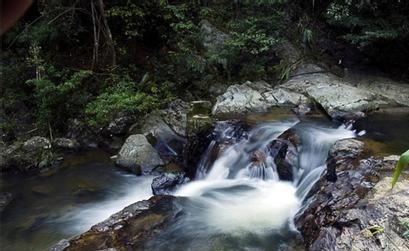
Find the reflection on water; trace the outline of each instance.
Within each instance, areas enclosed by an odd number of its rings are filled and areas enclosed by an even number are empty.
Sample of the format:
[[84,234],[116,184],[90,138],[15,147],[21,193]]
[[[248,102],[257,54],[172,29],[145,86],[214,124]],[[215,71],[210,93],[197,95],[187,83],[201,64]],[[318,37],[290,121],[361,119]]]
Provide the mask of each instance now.
[[139,200],[149,198],[151,194],[150,184],[152,177],[139,177],[119,170],[112,165],[107,154],[101,151],[93,151],[82,155],[66,158],[65,164],[56,172],[35,177],[21,178],[3,178],[1,184],[1,190],[13,193],[13,200],[1,216],[1,229],[0,250],[14,251],[43,250],[63,238],[67,238],[85,231],[95,224],[105,219],[122,208]]
[[[292,225],[292,217],[300,207],[308,191],[325,168],[325,161],[330,145],[338,139],[356,137],[355,131],[343,126],[338,127],[320,117],[309,120],[296,121],[290,114],[284,112],[272,115],[266,114],[253,115],[243,119],[247,124],[244,129],[228,123],[219,123],[216,127],[216,136],[203,155],[198,168],[197,179],[176,190],[176,195],[187,197],[182,204],[183,212],[169,229],[163,233],[152,243],[152,250],[278,250],[285,245],[288,250],[303,250]],[[0,249],[10,251],[43,250],[63,238],[69,238],[82,232],[128,205],[151,196],[151,176],[138,177],[115,168],[108,155],[101,151],[97,150],[80,155],[67,157],[63,166],[54,171],[34,177],[2,177],[0,188],[13,194],[13,200],[1,216],[1,224]],[[366,130],[367,134],[363,136],[367,146],[371,146],[374,153],[389,154],[399,154],[408,148],[409,136],[409,117],[401,114],[378,114],[355,124],[356,131]],[[269,155],[268,143],[289,128],[293,128],[301,138],[298,161],[294,166],[294,180],[290,182],[279,181],[275,164]],[[283,119],[290,120],[286,122],[278,122]]]
[[409,108],[402,108],[398,109],[391,109],[373,114],[367,118],[361,120],[356,123],[355,126],[359,131],[365,129],[367,133],[364,137],[365,146],[370,154],[384,156],[395,154],[399,155],[409,149]]

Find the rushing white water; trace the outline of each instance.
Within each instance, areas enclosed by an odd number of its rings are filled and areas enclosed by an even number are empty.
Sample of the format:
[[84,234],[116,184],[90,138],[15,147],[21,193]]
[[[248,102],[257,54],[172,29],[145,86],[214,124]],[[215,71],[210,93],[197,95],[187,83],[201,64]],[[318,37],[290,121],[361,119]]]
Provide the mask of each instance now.
[[[231,126],[224,124],[219,125],[216,139],[209,146],[199,165],[197,180],[189,183],[179,189],[174,195],[188,197],[190,202],[183,206],[188,213],[184,223],[174,229],[185,228],[187,224],[201,226],[191,230],[190,235],[196,237],[207,234],[226,233],[233,235],[239,235],[244,233],[269,234],[275,230],[292,226],[292,218],[299,209],[306,196],[325,168],[325,163],[329,149],[334,142],[340,139],[356,137],[356,133],[345,126],[337,128],[331,128],[293,121],[294,122],[268,123],[257,126],[247,134],[235,135]],[[280,181],[273,159],[269,154],[268,144],[290,128],[294,129],[301,139],[301,145],[298,150],[299,154],[298,165],[294,166],[295,171],[293,182]],[[212,165],[210,156],[218,144],[228,141],[229,147],[221,152]]]

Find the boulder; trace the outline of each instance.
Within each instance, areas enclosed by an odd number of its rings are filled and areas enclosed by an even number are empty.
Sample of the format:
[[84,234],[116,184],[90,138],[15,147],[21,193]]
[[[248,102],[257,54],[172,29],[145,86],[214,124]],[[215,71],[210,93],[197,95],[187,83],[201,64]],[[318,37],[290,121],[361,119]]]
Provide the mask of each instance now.
[[371,78],[357,74],[341,78],[329,72],[324,70],[318,66],[310,63],[301,65],[293,76],[287,81],[275,88],[282,88],[292,92],[303,94],[311,98],[323,108],[330,117],[337,118],[355,118],[382,107],[409,106],[409,86],[403,83],[399,83],[385,78]]
[[366,90],[374,93],[385,98],[388,102],[392,104],[396,102],[397,105],[404,106],[409,106],[409,86],[407,82],[399,82],[386,78],[377,76],[362,74],[351,74],[347,76],[348,81],[354,84],[357,88]]
[[267,111],[273,107],[291,107],[296,106],[301,103],[306,103],[307,99],[304,95],[280,87],[272,88],[270,85],[263,81],[253,82],[248,81],[243,84],[230,86],[224,94],[218,97],[214,106],[212,113],[216,115],[227,114],[240,114],[250,112],[263,112]]
[[153,172],[155,168],[164,164],[158,153],[147,140],[145,136],[141,134],[136,134],[128,137],[122,147],[117,156],[116,163],[120,166],[128,169],[138,174],[149,174]]
[[[179,199],[172,196],[154,196],[148,200],[137,202],[125,208],[121,211],[111,216],[106,220],[94,226],[89,230],[81,235],[61,244],[58,244],[50,249],[50,251],[79,251],[102,250],[131,250],[135,251],[150,250],[156,250],[149,246],[149,241],[153,239],[161,233],[172,221],[180,210],[178,206]],[[55,248],[58,245],[62,248]]]
[[50,142],[47,138],[38,136],[35,136],[31,138],[23,143],[22,149],[25,151],[33,152],[34,151],[40,151],[44,149],[49,149],[51,148],[51,144]]
[[273,157],[277,170],[280,180],[293,181],[293,168],[296,164],[298,155],[297,147],[301,141],[298,136],[293,130],[289,129],[282,134],[275,140],[272,141],[268,146],[269,154]]
[[54,165],[58,163],[58,159],[51,151],[51,145],[48,139],[41,137],[37,136],[28,140],[23,143],[17,141],[10,145],[6,145],[0,144],[0,172],[4,172],[17,174],[19,173],[34,174],[44,170],[49,167]]
[[172,130],[182,137],[186,136],[187,117],[188,107],[189,109],[189,104],[180,99],[177,99],[169,103],[168,107],[166,109],[159,111],[162,116],[165,122],[170,126]]
[[405,229],[402,222],[409,217],[409,199],[409,182],[405,180],[399,181],[396,189],[391,192],[391,177],[396,161],[371,157],[366,159],[362,159],[363,146],[362,142],[352,139],[337,141],[330,150],[327,162],[327,169],[315,186],[308,201],[308,206],[298,213],[295,220],[296,225],[303,236],[306,248],[313,251],[320,250],[409,250],[409,245],[403,236]]
[[161,115],[157,113],[150,113],[140,122],[136,124],[131,127],[130,132],[132,134],[138,133],[139,134],[143,134],[155,148],[160,156],[164,161],[172,161],[180,158],[184,146],[186,142],[185,138],[175,133],[167,123],[166,124]]
[[181,185],[187,183],[190,179],[186,177],[184,172],[177,172],[175,173],[163,173],[153,179],[151,187],[154,195],[168,195],[170,194]]
[[366,113],[378,109],[380,104],[384,104],[384,102],[377,99],[375,94],[369,91],[354,87],[346,84],[339,83],[328,85],[329,84],[311,86],[306,89],[307,93],[318,103],[323,107],[327,114],[334,118],[343,117],[353,113],[362,112]]

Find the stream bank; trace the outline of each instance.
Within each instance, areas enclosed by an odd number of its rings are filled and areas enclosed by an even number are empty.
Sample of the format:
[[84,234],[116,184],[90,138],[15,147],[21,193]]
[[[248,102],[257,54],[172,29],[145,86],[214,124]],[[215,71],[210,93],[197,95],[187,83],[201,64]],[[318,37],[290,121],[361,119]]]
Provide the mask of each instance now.
[[[274,87],[265,82],[247,83],[229,88],[218,100],[210,113],[211,104],[202,101],[188,104],[181,101],[158,113],[149,114],[140,122],[132,124],[115,120],[110,127],[111,134],[106,134],[114,140],[118,155],[114,157],[117,164],[125,169],[143,177],[158,176],[152,188],[156,194],[173,194],[198,179],[197,168],[204,164],[206,174],[218,158],[222,157],[225,151],[248,136],[249,132],[260,123],[282,121],[294,116],[288,108],[293,108],[301,122],[313,120],[328,126],[328,116],[337,121],[344,121],[361,131],[366,130],[367,134],[360,138],[365,144],[362,156],[354,155],[352,150],[334,150],[332,154],[340,151],[340,163],[331,166],[330,175],[313,176],[317,179],[308,179],[307,187],[318,181],[307,208],[296,217],[296,227],[300,229],[308,249],[315,250],[331,246],[352,248],[361,245],[377,248],[385,246],[383,239],[394,238],[399,244],[405,227],[400,222],[408,218],[405,211],[400,215],[391,215],[392,220],[366,217],[361,209],[363,204],[379,215],[390,215],[394,210],[384,206],[390,200],[375,200],[368,204],[372,197],[377,199],[378,183],[385,187],[395,161],[372,159],[367,156],[398,154],[407,146],[407,109],[404,102],[391,102],[392,98],[365,90],[357,95],[360,105],[345,105],[349,100],[338,94],[322,101],[319,95],[309,97],[312,89],[297,89],[309,84],[296,77],[283,84]],[[128,247],[133,249],[162,247],[160,240],[167,240],[162,234],[177,240],[170,230],[182,215],[196,213],[188,210],[191,202],[171,196],[158,196],[122,211],[100,225],[103,229],[96,226],[84,234],[69,241],[64,241],[53,250],[81,250],[113,248],[120,250]],[[222,247],[238,250],[243,247],[255,245],[262,250],[275,243],[282,248],[303,248],[302,238],[288,226],[268,238],[251,237],[237,238],[229,236],[216,240],[214,248]],[[278,179],[294,181],[294,172],[289,172],[288,165],[301,148],[296,141],[283,138],[292,144],[276,145],[272,149],[289,161],[285,165],[284,172],[277,165]],[[329,79],[336,78],[325,73],[307,73],[323,91],[327,90]],[[140,183],[147,184],[142,197],[127,197],[116,211],[132,203],[151,196],[151,180],[145,180]],[[382,226],[384,233],[377,233],[372,236],[365,235],[360,239],[349,242],[344,232],[350,232],[357,236],[384,223],[389,226]],[[399,186],[407,187],[403,180],[403,185],[398,186],[398,194],[389,194],[398,208],[404,207],[402,198],[407,196]],[[211,120],[220,121],[229,116],[233,119],[225,131],[214,131],[215,124]],[[24,143],[18,148],[28,151],[48,148],[49,140],[41,138],[39,147],[27,147],[33,144]],[[331,199],[338,185],[364,183],[365,187],[357,185]],[[207,150],[218,137],[224,140],[216,140],[217,150],[211,151],[209,161],[202,161]],[[9,214],[15,200],[6,194],[5,215]],[[354,91],[359,88],[337,81],[333,82],[338,87]],[[27,229],[36,233],[37,226],[49,220],[47,216]],[[264,159],[263,154],[246,152],[256,162]],[[39,177],[52,173],[58,175],[60,169],[52,168],[47,171],[41,171]],[[42,187],[35,189],[34,195],[49,197]],[[76,235],[97,222],[88,222],[87,227],[71,233]],[[399,84],[392,83],[390,90],[399,90]],[[128,136],[129,141],[123,145],[120,137]],[[381,173],[369,177],[365,170]],[[341,210],[345,215],[339,212],[346,200],[350,206]],[[398,109],[387,109],[385,114],[380,113],[385,107],[398,107]],[[311,215],[320,214],[311,224]],[[91,190],[89,199],[98,198]],[[324,153],[322,165],[327,159],[327,153],[321,149]],[[402,88],[400,94],[407,95],[407,89]],[[102,220],[115,211],[107,211]],[[263,114],[253,113],[268,110],[272,112]],[[78,194],[87,194],[89,189],[85,189]],[[390,130],[391,122],[395,123],[394,130]],[[361,157],[363,165],[356,165]],[[223,187],[231,183],[223,180]],[[87,142],[74,137],[76,142]],[[350,157],[354,159],[353,164],[349,165]],[[351,191],[358,193],[350,198]],[[122,232],[122,228],[127,229],[127,235]],[[374,116],[368,114],[376,109]],[[199,244],[189,243],[197,248]],[[320,167],[316,162],[312,167]],[[363,219],[358,224],[355,219]],[[197,226],[197,222],[191,222],[193,226]],[[255,185],[246,183],[249,188]],[[263,174],[265,178],[273,176]],[[70,235],[58,235],[65,238]],[[278,110],[273,107],[284,107]],[[335,204],[334,208],[327,206]],[[129,221],[136,223],[128,225]],[[351,212],[356,213],[350,217]]]

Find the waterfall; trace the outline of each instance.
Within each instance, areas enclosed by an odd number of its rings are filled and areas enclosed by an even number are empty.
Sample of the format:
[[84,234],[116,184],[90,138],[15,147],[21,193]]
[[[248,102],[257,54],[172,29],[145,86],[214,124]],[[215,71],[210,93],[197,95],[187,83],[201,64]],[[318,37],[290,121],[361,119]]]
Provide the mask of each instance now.
[[[200,238],[204,235],[224,234],[239,235],[247,233],[266,234],[286,227],[291,229],[293,217],[301,207],[309,191],[325,169],[325,164],[329,149],[334,142],[340,139],[356,137],[355,132],[343,125],[337,128],[321,126],[298,121],[266,123],[257,126],[247,132],[236,133],[239,129],[223,122],[216,126],[214,139],[210,144],[207,150],[203,155],[198,168],[196,180],[185,185],[175,192],[175,196],[183,196],[188,198],[187,203],[183,206],[186,216],[174,227],[173,232],[182,231],[182,227],[188,230],[190,238]],[[272,157],[267,146],[284,132],[291,127],[300,138],[301,143],[298,147],[298,163],[293,167],[294,173],[293,181],[286,181],[280,180],[273,156]]]

